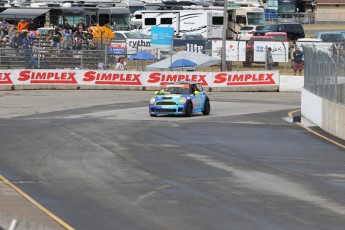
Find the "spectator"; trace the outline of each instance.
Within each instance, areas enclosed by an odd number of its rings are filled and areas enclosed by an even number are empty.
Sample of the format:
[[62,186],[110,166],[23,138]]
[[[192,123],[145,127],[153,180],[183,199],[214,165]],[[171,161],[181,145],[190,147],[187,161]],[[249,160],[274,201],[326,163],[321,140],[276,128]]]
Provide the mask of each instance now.
[[37,29],[37,27],[34,21],[33,20],[30,20],[29,24],[28,22],[28,31],[36,31]]
[[272,50],[270,46],[267,50],[266,59],[267,68],[268,70],[272,70],[272,67],[274,63],[272,56]]
[[65,51],[68,50],[72,50],[72,30],[70,29],[68,30],[64,29],[63,32],[64,37],[63,40],[63,48]]
[[299,47],[296,46],[296,48],[294,52],[293,53],[293,68],[294,74],[296,77],[297,71],[298,69],[299,75],[302,75],[303,65],[303,52],[300,51]]
[[55,26],[54,30],[49,36],[46,40],[47,41],[51,40],[51,47],[54,48],[52,47],[57,47],[59,49],[61,48],[61,44],[63,40],[63,36],[61,32],[59,31],[59,27]]
[[23,38],[26,34],[25,32],[28,32],[28,25],[27,21],[23,18],[22,17],[18,23],[17,30]]
[[22,45],[24,53],[25,58],[26,68],[29,69],[31,68],[31,65],[34,65],[35,68],[38,68],[38,64],[34,57],[33,56],[33,49],[34,39],[31,35],[31,33],[27,32],[25,33],[25,37],[22,41]]
[[15,34],[13,38],[12,39],[12,49],[13,47],[16,51],[17,56],[18,54],[22,44],[22,39],[20,37],[18,32],[15,32]]
[[9,25],[8,34],[9,40],[11,44],[12,42],[12,40],[16,33],[18,33],[17,30],[16,30],[14,25]]
[[84,35],[85,41],[87,44],[88,48],[93,47],[94,47],[93,37],[92,30],[91,28],[88,28]]
[[68,31],[72,29],[72,28],[68,23],[68,19],[65,18],[63,24],[60,26],[62,30],[64,30]]
[[73,24],[72,29],[72,33],[74,33],[78,31],[78,27],[77,24]]
[[83,19],[80,19],[78,25],[78,27],[82,26],[84,32],[85,30],[86,32],[86,27],[84,23],[83,24]]
[[79,26],[78,30],[75,34],[73,44],[73,49],[80,50],[82,49],[82,45],[85,39],[82,26]]
[[7,40],[6,35],[6,31],[4,30],[2,25],[0,25],[0,46],[3,47],[4,47],[5,43],[6,45]]
[[2,23],[1,21],[0,26],[1,24],[3,28],[6,32],[6,34],[8,30],[10,25],[7,21],[6,18],[3,18]]
[[118,60],[118,62],[116,66],[116,70],[126,70],[125,65],[126,67],[127,62],[126,64],[125,59],[124,57],[120,57]]

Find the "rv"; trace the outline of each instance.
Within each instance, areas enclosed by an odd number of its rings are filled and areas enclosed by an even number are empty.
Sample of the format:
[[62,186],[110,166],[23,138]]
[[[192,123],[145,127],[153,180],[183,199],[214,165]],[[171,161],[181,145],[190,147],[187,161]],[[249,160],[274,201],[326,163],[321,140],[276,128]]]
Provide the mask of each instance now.
[[147,34],[151,34],[151,28],[156,26],[163,27],[174,27],[174,36],[179,37],[183,34],[200,34],[204,37],[208,39],[218,39],[222,37],[223,23],[223,11],[213,10],[166,10],[162,11],[141,11],[142,19],[142,29],[143,33]]

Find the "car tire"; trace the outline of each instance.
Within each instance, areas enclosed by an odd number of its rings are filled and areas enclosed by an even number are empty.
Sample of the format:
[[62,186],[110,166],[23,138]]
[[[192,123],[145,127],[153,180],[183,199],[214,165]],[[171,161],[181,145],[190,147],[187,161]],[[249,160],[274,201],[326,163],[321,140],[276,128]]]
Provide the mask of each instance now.
[[191,102],[189,102],[186,107],[186,109],[185,116],[188,117],[192,117],[193,110],[193,106]]
[[155,114],[150,114],[151,117],[157,117],[157,115]]
[[204,114],[202,115],[209,115],[211,110],[210,103],[208,99],[205,101],[204,108],[204,109],[202,113]]

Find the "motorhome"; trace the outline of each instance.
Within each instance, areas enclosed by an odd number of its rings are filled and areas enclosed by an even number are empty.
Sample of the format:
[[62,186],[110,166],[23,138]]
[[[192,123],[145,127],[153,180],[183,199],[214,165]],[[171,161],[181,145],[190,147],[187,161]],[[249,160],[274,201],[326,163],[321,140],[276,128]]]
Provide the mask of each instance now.
[[218,39],[222,37],[223,23],[223,11],[211,10],[166,10],[162,11],[141,11],[142,17],[142,31],[146,34],[151,34],[151,28],[156,26],[163,27],[174,27],[174,36],[179,37],[183,34],[200,34],[204,37],[210,39]]

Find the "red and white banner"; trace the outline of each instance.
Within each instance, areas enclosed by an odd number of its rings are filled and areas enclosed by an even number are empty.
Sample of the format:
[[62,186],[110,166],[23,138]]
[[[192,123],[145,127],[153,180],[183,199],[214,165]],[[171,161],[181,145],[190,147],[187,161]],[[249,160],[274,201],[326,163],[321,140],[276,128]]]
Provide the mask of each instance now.
[[279,71],[250,71],[228,72],[175,72],[157,71],[153,72],[131,71],[101,70],[4,70],[0,72],[0,85],[85,85],[98,85],[135,86],[160,86],[168,82],[185,81],[195,81],[200,82],[203,86],[212,87],[257,86],[269,85],[267,86],[279,85]]

